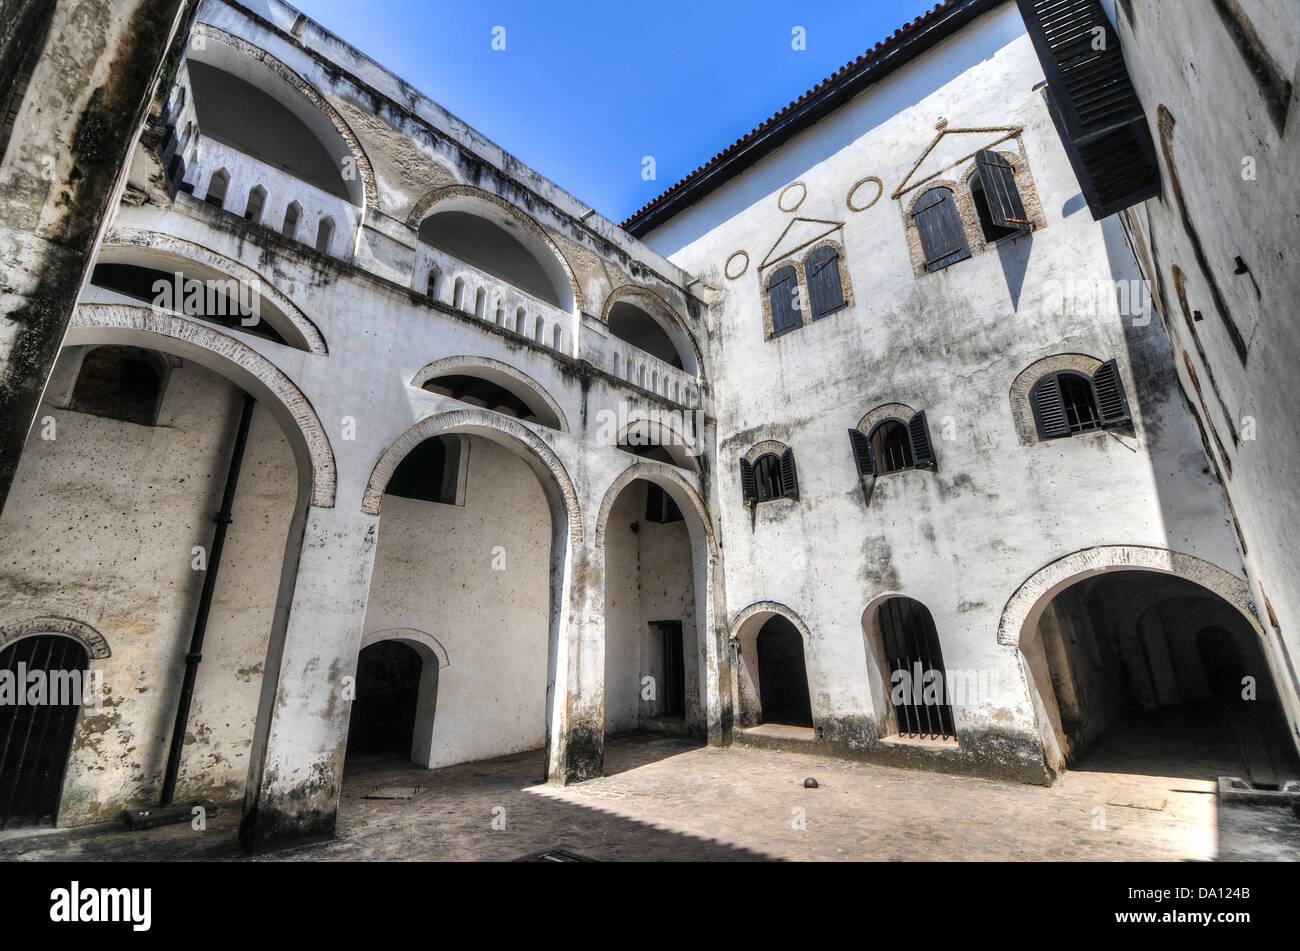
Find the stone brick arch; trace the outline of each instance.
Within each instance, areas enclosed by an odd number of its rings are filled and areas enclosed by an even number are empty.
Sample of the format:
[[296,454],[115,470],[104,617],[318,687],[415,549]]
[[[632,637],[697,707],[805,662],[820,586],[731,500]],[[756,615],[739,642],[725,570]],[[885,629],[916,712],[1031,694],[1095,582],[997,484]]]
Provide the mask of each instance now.
[[784,452],[790,449],[788,445],[778,440],[771,439],[761,441],[753,446],[745,453],[744,459],[753,465],[762,455],[773,454],[780,458]]
[[1019,441],[1023,445],[1031,445],[1039,441],[1030,397],[1030,393],[1035,383],[1046,374],[1064,370],[1074,371],[1091,378],[1103,361],[1090,355],[1079,353],[1065,353],[1050,355],[1032,363],[1020,372],[1011,385],[1009,397],[1013,419]]
[[192,359],[228,379],[259,399],[278,421],[298,462],[301,488],[309,488],[311,505],[325,508],[334,507],[337,479],[335,460],[330,441],[310,401],[285,373],[249,346],[224,333],[180,316],[157,312],[143,306],[86,303],[79,306],[70,325],[64,346],[121,343],[162,350]]
[[1048,564],[1031,575],[1011,596],[1003,610],[997,633],[997,644],[1018,649],[1022,630],[1037,623],[1042,612],[1056,594],[1085,578],[1110,571],[1144,570],[1177,576],[1200,586],[1217,595],[1242,614],[1243,618],[1262,636],[1263,632],[1254,600],[1247,581],[1208,561],[1172,550],[1146,546],[1117,545],[1092,547],[1074,552]]
[[610,312],[613,306],[621,300],[637,304],[659,323],[676,345],[683,341],[690,347],[697,365],[694,375],[701,380],[708,380],[702,353],[684,318],[659,294],[651,289],[631,284],[623,284],[612,290],[605,299],[601,313],[601,323],[608,325]]
[[[813,638],[810,630],[798,613],[781,602],[766,600],[753,603],[738,611],[732,616],[729,627],[730,653],[734,671],[733,686],[733,703],[737,724],[742,727],[756,726],[763,720],[763,714],[757,645],[758,634],[768,621],[779,615],[789,622],[800,635],[804,653],[805,675],[808,676],[809,659],[813,651]],[[813,696],[811,677],[809,683],[810,704]],[[816,723],[816,709],[812,714]]]
[[604,548],[605,530],[610,512],[615,502],[624,489],[634,481],[641,479],[657,484],[667,492],[683,512],[691,511],[696,517],[696,521],[687,520],[687,526],[694,540],[702,535],[710,555],[717,555],[716,539],[707,511],[695,487],[675,467],[653,460],[646,460],[631,466],[615,478],[604,494],[597,517],[595,545],[599,550]]
[[323,334],[292,300],[259,272],[239,262],[200,245],[165,233],[127,228],[113,228],[105,239],[95,263],[119,263],[146,266],[162,265],[168,260],[189,261],[238,281],[254,283],[260,296],[273,304],[285,320],[273,325],[275,330],[291,344],[314,354],[328,354],[328,349]]
[[880,423],[890,419],[896,419],[905,424],[907,424],[917,412],[909,406],[905,404],[895,402],[881,405],[871,410],[860,419],[855,428],[865,435],[869,435],[874,428]]
[[629,436],[639,433],[655,440],[654,445],[660,445],[673,459],[675,465],[692,472],[698,472],[698,466],[694,460],[691,443],[682,432],[668,420],[652,416],[636,416],[614,435],[613,445],[620,447]]
[[33,618],[0,626],[0,650],[23,638],[48,634],[61,635],[77,641],[84,647],[92,660],[108,659],[111,655],[111,649],[106,637],[89,625],[71,618],[52,616]]
[[464,371],[486,371],[487,379],[496,376],[503,377],[526,389],[533,397],[543,403],[558,420],[558,430],[566,432],[570,431],[567,418],[561,406],[540,383],[533,378],[505,362],[487,357],[468,355],[457,355],[440,358],[425,365],[412,377],[411,385],[418,388],[430,380],[442,375]]
[[533,246],[528,249],[536,255],[546,255],[540,262],[545,270],[545,260],[550,260],[562,271],[572,293],[572,314],[581,314],[584,304],[584,297],[572,267],[560,247],[545,229],[532,217],[508,201],[495,194],[471,185],[455,184],[439,186],[425,193],[415,204],[406,220],[406,225],[416,231],[439,203],[457,199],[468,199],[472,201],[459,203],[467,208],[475,202],[485,203],[510,217],[531,237]]
[[567,522],[570,542],[575,546],[581,545],[583,538],[582,518],[576,491],[564,466],[550,446],[528,427],[512,418],[483,409],[465,409],[428,416],[408,428],[379,457],[368,480],[362,499],[362,512],[378,516],[383,493],[398,465],[415,446],[431,437],[461,433],[479,435],[501,445],[523,459],[537,474],[558,523]]
[[[363,192],[364,206],[372,210],[379,210],[377,186],[373,168],[358,138],[334,106],[309,82],[273,55],[243,38],[235,36],[209,23],[199,22],[194,25],[190,35],[214,42],[224,49],[241,55],[262,65],[319,112],[332,126],[355,161]],[[188,55],[201,62],[207,62],[210,58],[191,43]],[[216,61],[222,57],[211,57]],[[213,65],[221,65],[214,60]]]
[[[773,615],[782,615],[798,630],[806,645],[812,641],[811,631],[796,612],[781,602],[765,600],[753,603],[733,614],[729,627],[732,639],[739,641],[743,629],[753,628],[752,636],[756,636],[758,628]],[[756,625],[749,623],[756,618],[761,622]]]

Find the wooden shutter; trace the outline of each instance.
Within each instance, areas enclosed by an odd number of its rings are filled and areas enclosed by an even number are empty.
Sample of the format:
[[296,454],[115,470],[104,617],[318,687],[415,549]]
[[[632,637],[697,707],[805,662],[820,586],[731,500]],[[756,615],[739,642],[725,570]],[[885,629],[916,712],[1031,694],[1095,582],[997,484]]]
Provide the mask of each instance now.
[[839,255],[833,247],[823,246],[810,253],[804,263],[805,276],[810,300],[811,316],[814,320],[840,309],[844,304],[839,269]]
[[1030,226],[1015,180],[1014,170],[1006,158],[991,150],[982,150],[976,154],[976,174],[982,184],[991,220],[995,225],[1026,231]]
[[1099,413],[1103,427],[1130,421],[1131,414],[1116,362],[1112,360],[1103,364],[1093,375],[1092,380],[1097,399]]
[[914,207],[913,216],[920,236],[927,270],[932,271],[941,269],[971,256],[953,194],[948,188],[932,188],[922,196]]
[[786,449],[780,458],[780,478],[782,497],[798,500],[799,495],[797,477],[792,449]]
[[740,469],[742,488],[743,502],[758,502],[758,491],[756,478],[753,465],[742,457],[740,461]]
[[1030,395],[1039,440],[1057,438],[1070,435],[1070,429],[1063,402],[1059,380],[1056,373],[1039,380],[1032,389]]
[[1016,0],[1048,83],[1048,108],[1094,218],[1098,220],[1160,193],[1160,174],[1150,130],[1130,78],[1116,30],[1098,0]]
[[876,475],[870,445],[870,440],[859,430],[855,428],[848,431],[855,465],[859,476]]
[[918,468],[931,468],[936,465],[936,461],[924,411],[920,411],[914,415],[907,425],[912,447],[914,466]]
[[778,334],[801,325],[801,316],[797,307],[797,300],[795,293],[797,286],[797,276],[793,267],[787,266],[775,271],[768,283],[768,291],[773,323],[773,333]]

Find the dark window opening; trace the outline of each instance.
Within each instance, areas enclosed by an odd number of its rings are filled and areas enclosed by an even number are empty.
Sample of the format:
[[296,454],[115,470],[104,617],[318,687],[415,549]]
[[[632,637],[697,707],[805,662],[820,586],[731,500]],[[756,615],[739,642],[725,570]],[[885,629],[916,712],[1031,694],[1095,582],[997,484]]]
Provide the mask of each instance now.
[[1059,379],[1062,403],[1071,435],[1100,428],[1100,419],[1090,381],[1083,377],[1073,374],[1062,374]]
[[846,307],[839,268],[840,258],[835,248],[830,246],[824,246],[811,252],[804,263],[805,277],[808,289],[812,320],[819,319]]
[[493,222],[468,212],[447,211],[435,213],[424,219],[419,229],[419,240],[511,285],[553,306],[562,308],[559,295],[544,266],[518,238]]
[[793,267],[787,266],[779,269],[770,277],[767,286],[773,325],[773,336],[778,335],[799,327],[802,323],[798,293],[797,275]]
[[541,422],[554,428],[559,425],[539,420],[536,414],[522,399],[506,388],[489,380],[465,374],[449,374],[429,380],[423,385],[423,389],[467,403],[530,422]]
[[204,201],[218,208],[223,208],[229,183],[229,174],[223,169],[214,172],[210,178]]
[[985,240],[989,243],[1030,230],[1030,226],[1016,182],[1014,170],[1007,159],[993,150],[981,150],[976,157],[975,170],[970,179],[970,191]]
[[780,475],[780,458],[773,454],[765,454],[755,461],[754,468],[758,491],[758,501],[766,501],[782,497],[782,491]]
[[0,830],[35,824],[53,825],[56,820],[66,765],[74,737],[85,681],[77,677],[77,689],[61,686],[55,697],[55,684],[68,685],[75,681],[57,674],[88,671],[90,661],[83,646],[71,638],[55,635],[40,635],[20,639],[0,651],[0,671],[6,671],[18,690],[27,690],[27,677],[38,670],[46,673],[47,699],[55,701],[37,704],[0,703]]
[[[254,294],[256,290],[231,278],[208,279],[189,276],[180,271],[179,295],[177,291],[177,272],[123,263],[103,263],[95,265],[90,282],[94,285],[172,312],[201,319],[287,345],[286,341],[261,314],[268,306],[267,302]],[[243,321],[252,319],[257,314],[257,321],[246,326]]]
[[1046,375],[1036,382],[1030,392],[1030,400],[1039,439],[1045,440],[1069,436],[1129,422],[1131,414],[1116,362],[1112,360],[1101,365],[1091,377],[1072,371],[1060,371]]
[[640,445],[636,440],[636,434],[631,434],[628,438],[618,444],[619,449],[639,457],[674,465],[678,464],[669,451],[660,444],[649,442]]
[[267,195],[265,189],[260,186],[255,186],[250,192],[249,198],[246,207],[244,218],[253,223],[260,223]]
[[1003,238],[1012,236],[1020,233],[1020,229],[995,223],[991,214],[983,185],[977,177],[972,177],[971,182],[971,195],[984,238],[987,243],[993,243]]
[[656,320],[645,311],[628,301],[619,300],[609,310],[608,325],[610,334],[655,357],[678,369],[684,369],[683,361],[673,341]]
[[752,463],[742,457],[740,463],[743,501],[747,503],[757,503],[779,498],[799,499],[799,494],[797,474],[792,450],[787,448],[779,457],[774,453],[765,453]]
[[756,646],[759,677],[759,690],[763,722],[811,728],[813,724],[804,653],[803,639],[796,627],[785,617],[777,615],[769,619],[758,633]]
[[931,442],[925,411],[914,413],[907,423],[897,419],[888,419],[879,423],[865,436],[857,428],[849,431],[852,451],[859,475],[881,475],[908,469],[934,468],[938,464]]
[[154,426],[162,393],[163,367],[160,359],[148,351],[128,346],[105,346],[94,349],[84,356],[74,388],[70,410],[147,426]]
[[300,207],[297,202],[291,202],[286,209],[281,233],[284,238],[291,240],[296,240],[297,231],[300,214]]
[[903,423],[897,420],[888,420],[877,426],[870,437],[873,456],[876,461],[878,475],[914,467],[914,458],[907,428]]
[[432,437],[420,443],[405,456],[394,471],[385,489],[386,494],[410,499],[447,504],[455,504],[457,471],[459,464],[459,441],[454,436],[454,449],[449,451],[448,440],[443,437]]
[[407,644],[392,640],[378,642],[362,649],[359,655],[355,685],[356,695],[351,708],[346,757],[393,757],[407,759],[411,756],[423,661],[419,654]]
[[912,738],[955,739],[953,713],[949,703],[948,688],[937,632],[930,612],[919,602],[909,598],[895,597],[884,602],[879,609],[879,625],[883,655],[890,675],[888,687],[899,735]]
[[661,487],[654,483],[647,483],[646,521],[655,523],[666,524],[683,521],[684,517],[679,507],[669,494]]

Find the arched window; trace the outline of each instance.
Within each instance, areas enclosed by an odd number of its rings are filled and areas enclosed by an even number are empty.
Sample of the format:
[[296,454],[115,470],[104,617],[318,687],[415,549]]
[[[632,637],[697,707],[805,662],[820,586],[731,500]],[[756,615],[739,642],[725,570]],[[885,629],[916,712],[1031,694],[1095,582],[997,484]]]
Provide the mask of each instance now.
[[457,277],[454,283],[453,306],[458,310],[464,310],[465,284],[463,278]]
[[297,230],[302,207],[295,201],[290,203],[286,209],[284,219],[282,230],[282,237],[292,240],[296,239]]
[[229,183],[229,173],[224,169],[219,169],[211,175],[204,201],[218,208],[223,208]]
[[323,254],[328,254],[330,250],[335,228],[333,220],[329,217],[322,217],[319,222],[315,248],[319,252]]
[[534,330],[534,338],[537,343],[544,343],[545,333],[545,321],[539,316],[536,318]]
[[253,223],[260,223],[267,195],[266,190],[259,184],[251,189],[245,211],[245,219]]
[[780,498],[799,499],[797,475],[792,450],[787,448],[779,456],[773,452],[765,453],[752,463],[742,457],[740,461],[743,501],[756,503]]
[[845,306],[839,269],[839,253],[833,246],[826,245],[812,251],[804,261],[805,280],[808,290],[811,318],[815,320],[840,310]]
[[937,463],[929,433],[925,412],[921,411],[914,414],[906,423],[896,417],[878,422],[867,435],[857,428],[849,430],[852,452],[859,475],[879,475],[915,468],[933,468]]
[[435,267],[430,268],[427,275],[426,292],[427,296],[434,298],[438,297],[439,284],[441,274],[439,268]]
[[475,293],[474,315],[480,319],[484,319],[486,304],[486,292],[484,288],[478,287]]
[[163,369],[159,360],[148,351],[126,346],[103,346],[90,351],[84,356],[74,388],[70,408],[76,411],[148,426],[154,425],[162,393]]
[[1014,171],[1008,160],[992,150],[983,150],[976,154],[975,170],[970,179],[970,193],[985,240],[989,243],[1026,231],[1030,226],[1015,180]]
[[955,727],[939,640],[932,616],[924,605],[912,598],[894,597],[882,602],[877,613],[881,655],[889,674],[890,697],[898,734],[909,738],[955,739]]
[[936,187],[927,191],[917,200],[912,213],[922,246],[926,269],[933,272],[969,257],[970,253],[960,216],[951,190],[945,187]]
[[521,335],[525,334],[526,316],[526,311],[524,307],[520,307],[516,310],[513,330]]
[[558,351],[562,350],[562,327],[557,323],[553,329],[552,340],[552,347]]
[[799,307],[797,274],[792,266],[785,266],[774,272],[768,281],[767,288],[773,324],[773,336],[778,335],[801,326],[802,319]]
[[1113,359],[1101,365],[1090,377],[1075,371],[1060,371],[1048,374],[1037,381],[1029,393],[1039,440],[1065,437],[1131,421],[1131,414],[1116,363]]

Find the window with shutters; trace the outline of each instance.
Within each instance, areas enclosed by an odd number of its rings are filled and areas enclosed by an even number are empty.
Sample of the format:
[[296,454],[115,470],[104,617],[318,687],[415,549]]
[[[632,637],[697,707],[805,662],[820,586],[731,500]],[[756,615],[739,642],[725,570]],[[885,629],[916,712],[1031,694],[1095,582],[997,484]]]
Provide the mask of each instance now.
[[841,255],[834,245],[823,245],[811,251],[806,257],[803,264],[812,320],[818,320],[847,306],[841,278]]
[[[859,476],[878,476],[910,469],[934,468],[938,464],[934,454],[925,411],[913,413],[909,418],[888,417],[867,423],[868,427],[864,432],[863,426],[849,430],[850,446]],[[892,404],[902,410],[901,404]],[[870,413],[864,422],[872,418]]]
[[747,503],[759,503],[783,498],[797,500],[799,496],[797,475],[792,449],[784,448],[781,452],[773,451],[763,452],[755,458],[741,457],[740,466],[743,501]]
[[787,265],[778,269],[768,278],[767,285],[768,301],[772,318],[773,336],[781,335],[802,325],[799,296],[798,277],[795,267]]
[[977,154],[969,181],[970,194],[985,242],[990,244],[1007,237],[1011,237],[1027,232],[1031,226],[1017,184],[1013,165],[1006,157],[992,150],[982,150]]
[[1029,394],[1037,435],[1040,440],[1062,438],[1129,422],[1131,415],[1116,363],[1114,360],[1101,364],[1091,376],[1072,370],[1062,370],[1044,375],[1034,384]]
[[932,272],[942,269],[971,256],[960,214],[952,190],[946,187],[936,187],[928,190],[920,196],[913,207],[912,217],[919,236],[926,270]]

